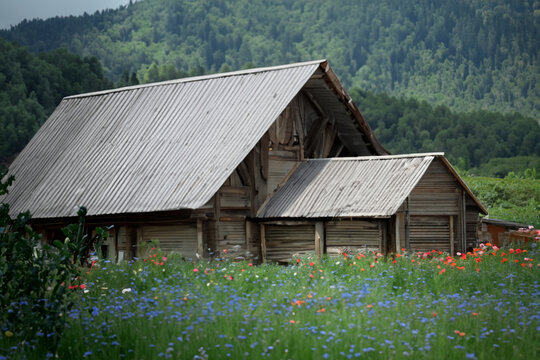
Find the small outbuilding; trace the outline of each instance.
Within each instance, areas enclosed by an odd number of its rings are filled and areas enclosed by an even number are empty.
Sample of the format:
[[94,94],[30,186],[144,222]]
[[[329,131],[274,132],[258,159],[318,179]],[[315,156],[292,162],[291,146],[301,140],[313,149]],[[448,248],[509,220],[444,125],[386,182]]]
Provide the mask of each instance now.
[[453,253],[476,246],[478,218],[479,213],[488,213],[441,153],[323,159],[309,159],[300,163],[283,185],[262,207],[257,217],[261,222],[262,256],[265,260],[287,262],[294,255],[310,252],[334,254],[342,252],[354,252],[364,249],[383,253],[399,252],[403,249],[414,251],[428,251],[435,249]]
[[490,243],[499,247],[506,245],[512,241],[516,242],[525,240],[529,234],[528,232],[518,231],[521,229],[529,229],[527,224],[518,223],[505,220],[485,218],[481,218],[482,234],[481,240],[484,242]]

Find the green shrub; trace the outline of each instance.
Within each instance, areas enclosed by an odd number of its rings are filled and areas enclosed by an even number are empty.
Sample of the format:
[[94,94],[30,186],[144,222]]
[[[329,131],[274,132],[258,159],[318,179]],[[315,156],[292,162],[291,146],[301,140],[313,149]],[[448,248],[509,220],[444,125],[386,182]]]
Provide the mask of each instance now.
[[[62,229],[68,238],[64,243],[57,240],[52,244],[41,244],[39,235],[27,224],[31,217],[29,212],[19,214],[14,221],[9,217],[9,204],[0,203],[0,322],[1,326],[0,343],[0,354],[6,351],[24,353],[35,348],[46,348],[49,352],[54,353],[64,329],[68,311],[73,305],[78,292],[84,289],[85,285],[77,284],[80,268],[94,242],[101,242],[105,230],[99,229],[96,237],[91,239],[84,232],[84,219],[87,211],[82,207],[79,211],[79,223]],[[7,188],[14,178],[10,178],[5,182],[0,182],[0,195],[7,193]]]

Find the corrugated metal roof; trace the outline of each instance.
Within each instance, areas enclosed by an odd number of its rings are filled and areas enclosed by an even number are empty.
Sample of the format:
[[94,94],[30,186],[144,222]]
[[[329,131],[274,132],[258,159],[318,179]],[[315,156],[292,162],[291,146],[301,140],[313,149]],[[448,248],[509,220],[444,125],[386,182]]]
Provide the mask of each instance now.
[[34,218],[42,218],[75,216],[78,206],[85,205],[90,215],[161,211],[200,207],[209,200],[260,139],[274,121],[325,60],[277,67],[256,69],[132,87],[65,98],[11,166],[9,172],[17,178],[8,195],[1,200],[10,203],[12,215],[30,209]]
[[258,218],[301,218],[370,217],[387,217],[395,214],[426,171],[436,156],[443,154],[419,154],[387,156],[322,159],[311,159],[302,162],[291,175],[287,182],[272,196],[258,214]]

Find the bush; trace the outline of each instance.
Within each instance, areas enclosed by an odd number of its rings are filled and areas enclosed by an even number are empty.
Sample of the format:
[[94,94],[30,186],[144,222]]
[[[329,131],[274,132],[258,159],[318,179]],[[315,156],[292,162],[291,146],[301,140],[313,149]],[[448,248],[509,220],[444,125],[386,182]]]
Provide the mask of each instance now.
[[[77,291],[84,289],[84,285],[77,284],[80,268],[92,244],[103,239],[104,231],[100,229],[92,240],[84,232],[84,219],[87,211],[82,207],[79,211],[79,223],[62,229],[68,238],[63,242],[56,240],[53,245],[47,244],[41,245],[40,236],[27,224],[31,217],[29,212],[19,214],[14,221],[9,217],[9,204],[0,203],[0,316],[1,324],[0,345],[0,354],[5,351],[22,353],[33,349],[46,347],[47,351],[54,353],[56,349],[66,322],[67,311],[73,306]],[[7,188],[14,179],[10,178],[5,182],[0,182],[0,195],[7,193]],[[5,174],[0,173],[0,179]]]

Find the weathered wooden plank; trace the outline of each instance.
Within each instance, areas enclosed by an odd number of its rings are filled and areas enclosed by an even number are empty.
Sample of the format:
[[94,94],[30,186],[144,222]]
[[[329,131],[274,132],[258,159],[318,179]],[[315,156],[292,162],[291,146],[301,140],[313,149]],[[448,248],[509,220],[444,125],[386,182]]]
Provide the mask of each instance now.
[[298,162],[294,160],[277,160],[270,158],[269,163],[269,176],[267,184],[267,194],[272,194],[278,186],[290,172],[297,164]]
[[450,254],[453,256],[455,253],[454,234],[454,216],[450,216],[449,218],[449,222],[450,240]]
[[203,223],[201,219],[197,219],[197,254],[202,258],[204,255],[204,251],[203,232]]
[[324,251],[325,242],[325,238],[324,223],[322,222],[316,222],[315,225],[315,252],[319,258],[321,257]]
[[407,197],[405,201],[405,248],[409,251],[411,250],[410,239],[410,225],[411,221],[410,218],[409,201],[409,197]]
[[294,254],[303,254],[315,251],[315,225],[312,223],[308,225],[296,225],[292,226],[274,225],[265,225],[266,234],[266,256],[267,260],[276,261],[289,261]]
[[266,229],[265,224],[260,224],[260,231],[261,245],[261,249],[262,261],[265,262],[267,261],[267,257],[266,238]]
[[147,242],[154,240],[159,241],[160,250],[167,251],[177,252],[187,257],[194,257],[198,250],[198,227],[196,222],[180,224],[178,225],[150,225],[142,226],[140,231],[141,233],[142,241]]

